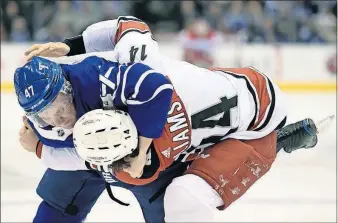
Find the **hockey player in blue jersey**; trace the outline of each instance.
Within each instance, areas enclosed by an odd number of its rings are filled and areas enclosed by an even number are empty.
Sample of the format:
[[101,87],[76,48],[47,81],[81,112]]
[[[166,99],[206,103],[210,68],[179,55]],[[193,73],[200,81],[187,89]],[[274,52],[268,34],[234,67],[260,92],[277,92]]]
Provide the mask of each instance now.
[[[114,106],[128,111],[135,121],[140,135],[139,144],[149,149],[148,138],[156,138],[160,136],[169,105],[172,92],[172,86],[162,74],[152,73],[152,81],[140,89],[137,100],[143,102],[153,96],[155,91],[160,88],[162,90],[156,92],[156,96],[152,103],[147,103],[147,108],[142,105],[132,105],[126,106],[120,95],[123,86],[126,94],[132,90],[141,74],[151,69],[147,66],[142,64],[134,64],[130,66],[125,66],[96,57],[90,57],[77,64],[69,65],[60,65],[42,58],[36,57],[32,61],[17,70],[14,82],[20,105],[25,111],[28,118],[28,123],[33,129],[39,140],[36,150],[40,155],[43,145],[44,153],[48,153],[47,149],[62,149],[66,147],[72,147],[71,129],[79,117],[91,110],[105,107],[105,97],[115,97]],[[73,200],[63,200],[61,205],[48,199],[45,203],[42,203],[39,209],[43,214],[38,213],[35,222],[59,221],[63,220],[71,222],[81,222],[92,205],[105,188],[105,184],[94,171],[87,172],[79,171],[74,173],[59,174],[66,176],[79,176],[77,180],[82,181],[88,180],[92,185],[84,185],[89,190],[82,193],[88,193],[88,200]],[[160,205],[156,205],[156,201],[149,203],[149,199],[156,193],[156,189],[168,184],[171,177],[154,182],[150,185],[138,188],[119,182],[115,179],[108,179],[108,182],[114,182],[113,185],[122,186],[133,191],[142,206],[147,222],[157,222],[164,217]],[[170,174],[178,174],[184,170],[185,164],[181,164],[176,167],[182,171],[176,171]],[[45,197],[49,197],[54,195],[44,195],[52,191],[42,191],[38,189],[38,193]],[[117,80],[121,85],[114,91],[106,85],[112,87]],[[127,82],[122,84],[125,71],[129,71]],[[50,171],[53,175],[55,171],[49,170],[42,179],[41,186]],[[52,208],[65,209],[60,212],[51,211]],[[100,82],[102,72],[107,79]],[[67,181],[68,177],[60,178],[54,180]],[[145,109],[149,111],[147,116],[143,111]],[[59,158],[58,162],[67,163]],[[140,148],[140,154],[146,154]],[[33,71],[40,74],[32,75]],[[86,168],[84,161],[82,169]],[[62,190],[62,187],[54,190]],[[69,182],[67,187],[73,183]],[[144,126],[144,122],[149,123]],[[143,142],[142,135],[145,139]],[[120,76],[116,76],[117,72]]]
[[[38,194],[43,200],[38,209],[33,222],[82,222],[85,218],[98,198],[106,188],[110,189],[104,181],[112,183],[116,186],[122,186],[131,190],[140,203],[144,217],[147,222],[162,222],[164,213],[161,203],[161,198],[163,198],[163,193],[156,193],[158,188],[161,188],[168,184],[173,177],[184,171],[187,165],[182,163],[173,168],[175,172],[163,174],[169,178],[135,190],[133,186],[117,182],[104,172],[100,175],[93,171],[86,170],[72,171],[63,171],[69,170],[87,169],[82,162],[75,162],[73,161],[71,165],[63,160],[67,154],[78,155],[72,150],[66,150],[62,148],[73,146],[72,144],[70,133],[67,129],[47,126],[43,128],[51,131],[40,131],[44,137],[29,128],[35,125],[30,121],[25,121],[26,128],[22,128],[20,134],[20,143],[26,150],[36,152],[38,157],[48,168],[41,181],[37,189]],[[149,49],[157,49],[157,43],[153,39],[150,31],[146,23],[132,16],[122,16],[117,19],[101,22],[87,28],[81,35],[67,39],[62,43],[51,43],[32,46],[27,55],[29,60],[35,55],[43,55],[55,57],[66,55],[74,55],[99,50],[106,51],[107,47],[119,52],[119,60],[122,63],[133,61],[141,60],[141,51],[134,54],[130,58],[130,46],[136,48],[143,45],[147,45],[147,54]],[[108,37],[107,41],[96,40],[92,38],[94,33]],[[75,104],[64,107],[67,111],[62,114],[69,114],[67,110],[73,110]],[[66,94],[60,99],[66,103],[69,101],[69,94]],[[80,102],[79,105],[89,108],[86,103]],[[92,94],[88,97],[99,97],[99,91],[97,95]],[[48,145],[42,145],[43,140]],[[89,89],[87,93],[93,93]],[[42,133],[49,133],[47,136]],[[129,42],[130,37],[133,41]],[[123,35],[123,41],[120,40]],[[111,190],[108,191],[111,196]],[[148,201],[152,198],[152,202]],[[55,112],[60,113],[60,110]]]

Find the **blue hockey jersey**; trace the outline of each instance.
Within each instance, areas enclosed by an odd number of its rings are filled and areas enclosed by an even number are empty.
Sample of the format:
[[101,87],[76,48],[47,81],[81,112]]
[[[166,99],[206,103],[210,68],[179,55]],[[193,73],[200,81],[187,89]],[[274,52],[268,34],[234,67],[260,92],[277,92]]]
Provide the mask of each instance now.
[[[173,91],[173,87],[168,79],[163,75],[155,71],[148,66],[142,63],[124,64],[115,63],[96,56],[91,56],[75,64],[61,64],[65,77],[71,84],[73,88],[73,98],[78,119],[88,111],[105,107],[110,108],[114,107],[128,112],[137,128],[139,135],[149,138],[157,138],[161,136],[166,120],[170,104]],[[30,122],[34,130],[43,144],[49,146],[56,148],[61,147],[73,147],[72,134],[71,130],[50,126],[44,127],[40,127],[35,124]]]

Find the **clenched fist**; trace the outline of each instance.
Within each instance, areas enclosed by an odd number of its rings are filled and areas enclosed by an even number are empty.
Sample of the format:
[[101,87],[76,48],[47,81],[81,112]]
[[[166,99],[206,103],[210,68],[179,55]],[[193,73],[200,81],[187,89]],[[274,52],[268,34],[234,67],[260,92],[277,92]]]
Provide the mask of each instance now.
[[33,56],[56,57],[59,57],[67,55],[68,52],[69,54],[70,49],[68,45],[64,43],[60,42],[48,42],[50,43],[40,44],[35,44],[28,49],[25,53],[27,61],[31,60]]
[[36,149],[39,142],[39,140],[35,133],[28,123],[26,117],[23,117],[23,125],[19,133],[19,141],[23,148],[28,151],[31,152],[36,152]]

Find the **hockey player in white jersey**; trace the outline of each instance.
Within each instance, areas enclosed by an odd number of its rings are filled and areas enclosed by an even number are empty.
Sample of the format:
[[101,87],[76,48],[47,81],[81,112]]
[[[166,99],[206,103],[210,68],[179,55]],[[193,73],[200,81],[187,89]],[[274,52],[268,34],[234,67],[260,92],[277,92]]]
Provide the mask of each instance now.
[[[126,167],[122,172],[112,173],[118,180],[131,184],[137,185],[150,184],[158,180],[158,176],[177,161],[189,161],[191,165],[183,176],[176,178],[165,191],[164,208],[166,215],[166,221],[208,221],[212,218],[210,208],[224,209],[240,196],[259,178],[269,169],[279,149],[283,148],[290,152],[294,149],[306,146],[314,146],[317,138],[314,123],[299,123],[276,133],[274,130],[285,124],[286,113],[279,89],[265,76],[252,68],[204,70],[183,62],[166,60],[150,60],[146,63],[151,64],[154,71],[149,71],[140,75],[140,85],[151,72],[160,72],[168,78],[173,87],[172,97],[161,135],[153,139],[152,148],[158,156],[160,165],[154,173],[145,177],[144,164],[137,174]],[[112,42],[106,35],[96,36],[94,42],[87,41],[82,34],[83,45],[87,42],[86,50],[90,46],[95,49],[95,43],[103,44],[99,40]],[[290,136],[296,137],[299,145],[290,144]],[[152,57],[141,49],[140,58]],[[279,137],[279,148],[276,144],[276,135],[282,132],[283,138]],[[136,123],[136,127],[140,126],[140,121],[133,119]],[[131,50],[130,59],[136,54]],[[113,84],[118,87],[118,78]],[[118,74],[112,71],[111,76]],[[130,99],[129,103],[137,103]],[[95,158],[95,152],[90,155]],[[131,45],[131,49],[138,48]],[[107,102],[114,105],[114,101]],[[71,160],[77,156],[70,156]],[[92,167],[95,162],[89,163]],[[102,83],[107,87],[111,85]],[[308,127],[309,135],[306,137]]]

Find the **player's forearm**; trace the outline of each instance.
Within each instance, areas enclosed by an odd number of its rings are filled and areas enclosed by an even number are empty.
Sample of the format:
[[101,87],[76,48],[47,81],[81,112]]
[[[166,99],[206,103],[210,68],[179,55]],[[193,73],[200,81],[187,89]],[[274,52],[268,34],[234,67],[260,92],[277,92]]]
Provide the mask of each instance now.
[[142,176],[147,160],[147,152],[152,141],[152,140],[153,139],[140,136],[139,137],[139,144],[138,142],[139,154],[135,157],[132,158],[128,161],[127,159],[126,161],[131,163],[129,168],[123,170],[130,174],[130,176],[134,178],[138,178]]
[[146,154],[153,140],[153,139],[140,136],[139,137],[139,149],[140,153]]

